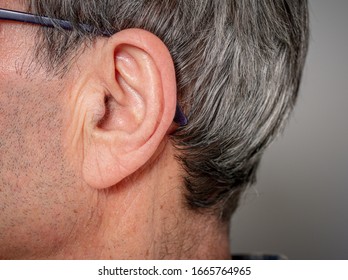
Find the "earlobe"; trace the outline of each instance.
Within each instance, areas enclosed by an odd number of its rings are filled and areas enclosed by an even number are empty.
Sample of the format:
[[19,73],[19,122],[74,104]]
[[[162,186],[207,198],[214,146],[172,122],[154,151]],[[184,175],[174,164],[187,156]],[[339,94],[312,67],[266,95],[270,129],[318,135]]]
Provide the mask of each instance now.
[[155,36],[147,31],[136,29],[129,29],[116,34],[101,48],[97,50],[110,59],[103,59],[105,65],[98,65],[96,69],[112,69],[113,73],[106,73],[102,70],[94,77],[99,77],[99,82],[105,90],[104,104],[105,108],[105,113],[94,126],[88,126],[87,140],[84,146],[83,173],[85,180],[90,186],[98,188],[105,188],[116,184],[143,166],[152,157],[171,126],[176,106],[176,86],[173,62],[165,45]]

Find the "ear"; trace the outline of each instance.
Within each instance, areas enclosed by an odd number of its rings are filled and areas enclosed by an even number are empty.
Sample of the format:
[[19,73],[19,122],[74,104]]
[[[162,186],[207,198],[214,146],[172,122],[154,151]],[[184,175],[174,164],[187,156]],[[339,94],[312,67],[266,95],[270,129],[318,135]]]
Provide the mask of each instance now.
[[148,162],[155,153],[172,124],[176,105],[176,83],[174,67],[169,51],[162,41],[151,33],[138,29],[128,29],[115,34],[104,42],[95,45],[96,59],[93,66],[90,84],[95,85],[84,88],[84,95],[91,100],[85,103],[90,116],[85,118],[84,133],[84,153],[82,170],[85,181],[91,186],[97,188],[106,188],[116,184],[133,173]]

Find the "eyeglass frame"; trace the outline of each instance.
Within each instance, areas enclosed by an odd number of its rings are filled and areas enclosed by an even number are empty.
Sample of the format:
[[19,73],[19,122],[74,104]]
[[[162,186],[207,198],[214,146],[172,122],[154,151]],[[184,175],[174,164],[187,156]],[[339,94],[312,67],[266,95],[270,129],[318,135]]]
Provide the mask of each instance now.
[[[72,22],[66,20],[51,18],[45,16],[41,16],[29,13],[19,11],[4,9],[0,9],[0,20],[6,20],[27,23],[38,25],[51,28],[55,28],[59,27],[65,30],[72,31],[74,28]],[[178,104],[176,104],[176,109],[173,121],[181,127],[186,126],[188,122],[187,118]],[[77,25],[84,31],[88,33],[92,33],[94,29],[91,25],[80,23]],[[110,37],[112,34],[107,32],[103,32],[99,35],[106,37]]]

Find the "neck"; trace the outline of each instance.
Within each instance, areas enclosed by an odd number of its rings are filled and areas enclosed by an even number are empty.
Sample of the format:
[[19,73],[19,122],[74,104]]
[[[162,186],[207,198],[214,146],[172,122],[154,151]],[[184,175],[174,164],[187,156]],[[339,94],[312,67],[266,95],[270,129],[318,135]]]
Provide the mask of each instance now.
[[210,218],[204,217],[200,214],[193,214],[189,216],[176,215],[175,218],[167,218],[163,215],[160,219],[157,219],[161,214],[152,215],[147,211],[147,219],[139,215],[134,216],[131,223],[130,219],[131,215],[127,215],[127,218],[119,221],[118,225],[111,230],[110,224],[107,228],[106,222],[101,225],[97,234],[93,238],[79,239],[74,242],[72,246],[67,246],[52,258],[59,259],[169,259],[229,259],[231,255],[229,249],[228,226],[220,224]]
[[57,258],[117,259],[230,259],[228,232],[228,224],[222,224],[214,216],[197,213],[185,207],[181,185],[177,178],[181,178],[178,166],[173,166],[173,161],[168,161],[173,156],[170,148],[166,147],[160,152],[161,156],[155,160],[151,166],[140,171],[132,177],[112,188],[105,193],[103,202],[98,204],[106,206],[100,215],[100,220],[92,234],[84,233],[78,242],[74,241],[75,246],[68,246],[61,251]]

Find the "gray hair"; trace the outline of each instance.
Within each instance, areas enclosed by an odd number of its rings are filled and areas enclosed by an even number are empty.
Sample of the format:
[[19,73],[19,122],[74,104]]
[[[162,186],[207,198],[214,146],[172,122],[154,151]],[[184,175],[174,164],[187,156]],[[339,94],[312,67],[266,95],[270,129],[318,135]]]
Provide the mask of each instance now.
[[[49,69],[65,69],[69,61],[83,42],[91,41],[102,31],[114,33],[123,29],[136,27],[150,31],[162,39],[171,53],[176,69],[178,100],[188,117],[189,123],[172,135],[172,140],[178,152],[177,158],[182,164],[186,172],[184,176],[185,185],[184,192],[186,206],[196,211],[213,214],[223,221],[227,221],[236,208],[242,191],[255,181],[257,168],[264,150],[282,129],[295,103],[297,95],[308,44],[308,9],[306,0],[154,0],[39,0],[30,0],[29,11],[43,15],[69,20],[75,23],[77,29],[73,32],[66,32],[43,28],[40,34],[45,51],[40,47],[40,58],[44,60]],[[95,27],[95,32],[88,34],[77,25],[82,22]]]

